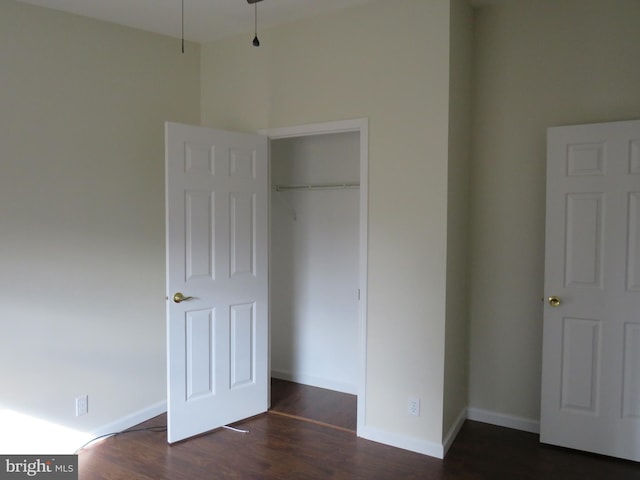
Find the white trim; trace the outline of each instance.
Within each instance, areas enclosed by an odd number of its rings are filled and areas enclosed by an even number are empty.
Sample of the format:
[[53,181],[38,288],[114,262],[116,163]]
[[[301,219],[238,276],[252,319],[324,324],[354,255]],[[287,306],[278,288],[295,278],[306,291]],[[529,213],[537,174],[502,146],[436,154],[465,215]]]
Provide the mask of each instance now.
[[367,336],[368,260],[368,197],[369,125],[368,118],[335,121],[261,130],[259,133],[273,139],[278,139],[327,134],[353,132],[359,132],[360,144],[360,195],[359,270],[360,298],[359,319],[359,357],[357,393],[358,397],[357,408],[357,432],[365,429],[366,409],[366,369],[367,359],[366,340]]
[[420,439],[395,433],[369,426],[365,426],[357,431],[357,435],[362,438],[380,443],[441,459],[444,458],[444,450],[441,444],[430,442]]
[[540,424],[539,420],[530,419],[476,408],[469,407],[467,411],[467,418],[471,420],[528,432],[538,434],[540,433]]
[[167,411],[167,401],[164,400],[119,419],[95,429],[91,432],[94,437],[116,433],[123,431],[164,413]]
[[296,137],[350,132],[357,131],[362,131],[363,128],[368,129],[368,118],[362,118],[360,119],[354,119],[334,121],[301,125],[295,126],[266,129],[261,130],[257,133],[267,136],[272,139],[279,139]]
[[467,409],[465,406],[460,412],[458,416],[449,430],[445,436],[443,440],[443,452],[445,456],[455,440],[459,432],[467,418]]
[[445,436],[442,444],[427,441],[413,437],[402,435],[384,430],[374,427],[366,426],[358,430],[358,436],[370,440],[433,457],[443,459],[451,446],[467,418],[467,408],[463,408],[460,412],[454,423]]
[[330,379],[295,373],[279,371],[271,371],[271,377],[278,379],[321,388],[335,391],[355,395],[357,395],[357,385],[343,382],[338,382]]
[[359,355],[359,371],[357,413],[357,431],[365,427],[366,412],[367,346],[368,298],[368,195],[369,178],[368,176],[369,140],[368,119],[362,119],[357,122],[360,135],[360,231],[359,270],[360,296]]

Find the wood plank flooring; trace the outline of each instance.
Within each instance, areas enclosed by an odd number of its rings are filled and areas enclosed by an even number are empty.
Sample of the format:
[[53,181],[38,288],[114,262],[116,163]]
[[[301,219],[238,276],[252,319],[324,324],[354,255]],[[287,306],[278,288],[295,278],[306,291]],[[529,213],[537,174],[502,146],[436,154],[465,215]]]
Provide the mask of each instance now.
[[[640,480],[640,464],[540,445],[536,435],[470,421],[465,423],[445,460],[440,460],[361,439],[344,427],[334,428],[295,418],[295,401],[280,400],[273,405],[281,405],[281,412],[264,414],[233,425],[250,431],[246,434],[225,430],[218,430],[171,446],[166,443],[166,433],[141,431],[114,436],[79,452],[79,480],[148,480],[271,479],[418,479],[441,480],[544,480]],[[136,428],[166,425],[166,417],[162,415]],[[308,415],[324,418],[324,424],[334,421],[325,413],[316,416],[309,405],[297,412],[312,412]],[[326,392],[317,392],[329,399],[331,395]],[[291,390],[296,386],[284,385]]]
[[302,418],[355,432],[357,427],[357,396],[277,379],[271,379],[271,412],[298,418]]

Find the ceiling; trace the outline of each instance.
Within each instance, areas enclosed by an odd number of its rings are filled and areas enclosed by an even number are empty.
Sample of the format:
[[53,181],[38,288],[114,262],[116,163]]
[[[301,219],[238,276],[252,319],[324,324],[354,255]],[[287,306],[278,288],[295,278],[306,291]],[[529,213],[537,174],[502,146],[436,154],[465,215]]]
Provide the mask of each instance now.
[[[181,37],[181,0],[18,0],[26,3],[63,11],[175,37]],[[185,39],[203,43],[238,34],[251,33],[254,27],[254,6],[248,4],[246,0],[184,0],[185,10]],[[258,4],[258,30],[264,29],[292,22],[307,17],[324,14],[354,6],[365,4],[374,0],[264,0]],[[475,7],[506,1],[508,0],[468,0]]]

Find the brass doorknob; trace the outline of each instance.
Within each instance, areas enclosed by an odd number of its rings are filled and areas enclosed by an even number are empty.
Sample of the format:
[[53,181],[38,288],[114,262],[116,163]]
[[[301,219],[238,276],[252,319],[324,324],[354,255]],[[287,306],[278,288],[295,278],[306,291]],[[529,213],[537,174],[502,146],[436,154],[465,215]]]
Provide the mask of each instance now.
[[180,292],[176,292],[173,297],[173,301],[176,303],[180,303],[183,301],[185,301],[193,299],[195,297],[189,296],[185,296]]
[[550,296],[548,299],[549,304],[553,307],[558,307],[561,303],[561,299],[557,296]]

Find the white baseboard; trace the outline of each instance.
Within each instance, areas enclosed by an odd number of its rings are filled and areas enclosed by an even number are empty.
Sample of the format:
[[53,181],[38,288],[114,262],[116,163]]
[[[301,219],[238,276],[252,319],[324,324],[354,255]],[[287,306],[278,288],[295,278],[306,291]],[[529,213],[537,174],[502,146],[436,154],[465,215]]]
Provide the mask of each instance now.
[[445,436],[443,440],[443,455],[447,455],[446,454],[453,443],[468,416],[467,408],[465,406],[460,412],[454,423],[449,430]]
[[329,379],[302,374],[279,371],[272,371],[271,376],[277,379],[289,381],[302,384],[350,394],[357,395],[357,385],[334,381]]
[[435,442],[431,442],[383,430],[378,428],[367,426],[358,429],[358,436],[369,440],[418,453],[437,458],[443,459],[452,444],[467,418],[467,408],[463,408],[444,438],[442,444]]
[[473,420],[498,426],[505,427],[528,432],[538,434],[540,433],[540,422],[536,420],[524,418],[476,408],[470,407],[467,410],[467,418]]
[[369,440],[399,448],[442,459],[451,447],[464,423],[467,419],[509,428],[535,433],[539,433],[539,421],[475,408],[468,407],[461,410],[455,421],[443,439],[442,444],[427,441],[387,431],[373,427],[367,426],[358,429],[358,436]]
[[441,459],[444,458],[444,450],[443,445],[399,434],[368,426],[359,429],[357,433],[359,437],[369,440],[418,453]]
[[134,412],[122,418],[93,430],[92,434],[96,437],[113,433],[117,433],[132,427],[157,416],[167,411],[167,404],[166,400],[149,406],[136,412]]
[[[469,407],[462,410],[445,436],[442,443],[431,442],[369,426],[364,426],[358,429],[358,436],[365,439],[433,457],[443,459],[456,438],[466,419],[477,421],[503,427],[539,434],[540,428],[539,421],[476,408]],[[167,408],[167,401],[161,401],[96,429],[92,433],[95,437],[123,431],[166,412]],[[272,376],[276,378],[338,391],[346,391],[336,387],[335,383],[320,381],[316,378],[273,371]]]

